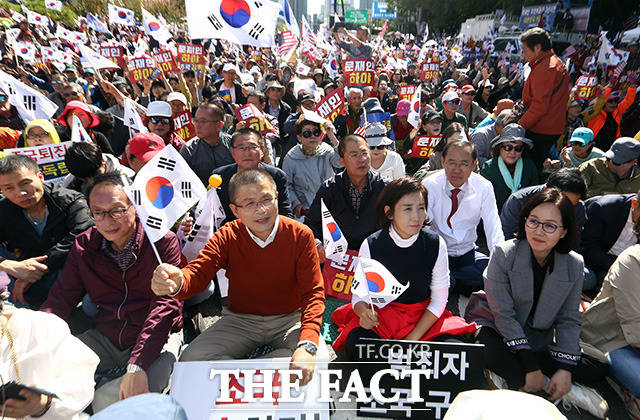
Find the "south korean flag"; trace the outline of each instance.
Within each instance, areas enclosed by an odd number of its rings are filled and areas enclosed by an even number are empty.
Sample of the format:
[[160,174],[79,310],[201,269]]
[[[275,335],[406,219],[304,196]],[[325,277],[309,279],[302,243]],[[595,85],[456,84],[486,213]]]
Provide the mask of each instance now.
[[205,187],[193,171],[172,145],[168,145],[147,162],[137,174],[133,183],[125,188],[126,193],[132,202],[150,241],[154,243],[164,236],[180,217],[208,193]]
[[410,286],[401,284],[381,263],[374,259],[359,257],[353,281],[351,288],[352,294],[361,300],[381,308],[393,301],[405,291]]
[[187,19],[190,37],[194,39],[224,39],[237,44],[261,47],[275,47],[275,30],[279,14],[281,10],[280,4],[269,0],[215,0],[208,2],[197,0],[185,0]]
[[49,119],[54,115],[58,108],[58,106],[41,93],[4,72],[0,70],[0,87],[9,95],[9,101],[17,110],[21,118],[25,124],[37,119]]

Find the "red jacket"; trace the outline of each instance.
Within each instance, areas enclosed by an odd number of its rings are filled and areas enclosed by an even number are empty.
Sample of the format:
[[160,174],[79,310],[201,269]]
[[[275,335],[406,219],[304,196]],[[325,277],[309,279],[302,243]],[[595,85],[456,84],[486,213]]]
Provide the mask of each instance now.
[[[616,139],[620,137],[620,127],[621,117],[634,102],[636,94],[636,88],[631,87],[627,89],[627,93],[622,101],[617,106],[612,115],[617,124]],[[607,112],[603,109],[599,114],[588,123],[588,127],[593,131],[595,138],[604,125],[607,117]],[[611,93],[611,88],[607,87],[605,90],[605,95],[607,101]]]
[[[93,303],[99,307],[99,311],[93,318],[94,327],[121,350],[133,347],[128,363],[136,364],[146,370],[156,360],[170,333],[182,329],[182,303],[172,298],[156,296],[150,288],[152,273],[158,264],[154,253],[142,227],[138,225],[135,240],[131,250],[136,257],[133,263],[125,272],[121,271],[114,261],[101,250],[103,236],[93,227],[78,235],[68,257],[60,278],[55,282],[41,310],[58,315],[61,319],[67,319],[71,312],[87,292]],[[163,262],[180,266],[180,253],[178,241],[174,233],[170,232],[155,244]]]
[[[564,64],[550,49],[530,62],[531,71],[524,85],[522,96],[523,102],[529,107],[527,111],[517,123],[527,130],[544,135],[561,135],[564,131],[566,120],[567,103],[569,98],[569,75]],[[552,93],[557,87],[557,91]]]

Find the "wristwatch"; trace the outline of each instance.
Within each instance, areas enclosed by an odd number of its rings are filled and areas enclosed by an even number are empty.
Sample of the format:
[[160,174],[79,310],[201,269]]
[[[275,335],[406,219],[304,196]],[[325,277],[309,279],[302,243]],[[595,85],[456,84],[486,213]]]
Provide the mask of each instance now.
[[139,366],[134,364],[133,364],[128,364],[126,370],[127,373],[134,373],[139,372],[144,370]]
[[306,351],[312,355],[316,355],[318,349],[316,344],[312,342],[307,340],[303,340],[298,343],[297,348],[303,347]]

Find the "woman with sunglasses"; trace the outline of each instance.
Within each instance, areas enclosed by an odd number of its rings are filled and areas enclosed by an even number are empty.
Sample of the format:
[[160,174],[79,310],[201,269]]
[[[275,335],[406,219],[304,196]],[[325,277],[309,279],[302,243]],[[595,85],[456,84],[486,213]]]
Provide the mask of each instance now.
[[312,203],[322,183],[333,176],[335,171],[343,167],[339,161],[339,155],[337,150],[338,140],[335,135],[335,129],[332,124],[325,124],[324,131],[331,142],[331,146],[323,141],[323,134],[321,125],[314,121],[309,120],[302,114],[294,125],[299,144],[289,150],[284,159],[282,168],[287,176],[287,189],[295,215],[298,219],[306,214]]
[[517,238],[496,244],[484,275],[484,292],[476,292],[470,300],[465,318],[481,327],[476,337],[485,347],[485,367],[491,372],[490,376],[495,386],[506,380],[506,386],[510,389],[533,393],[541,393],[551,401],[561,400],[576,405],[603,419],[608,405],[595,391],[576,384],[576,382],[590,386],[602,383],[607,370],[607,365],[581,353],[579,341],[581,332],[581,315],[579,309],[583,279],[584,262],[582,257],[572,250],[577,242],[577,230],[573,203],[559,189],[547,188],[533,195],[521,212]]
[[404,163],[400,155],[392,150],[388,150],[386,147],[394,142],[386,136],[387,130],[384,124],[380,123],[372,123],[366,129],[365,134],[365,138],[370,149],[371,155],[371,165],[370,170],[375,174],[379,174],[385,182],[389,182],[399,178],[405,175],[405,168]]
[[148,131],[161,137],[167,145],[171,144],[179,151],[185,143],[183,139],[179,135],[174,132],[174,126],[171,107],[169,103],[164,101],[154,101],[148,104],[146,117],[143,120],[143,124],[150,130]]
[[494,190],[498,211],[501,212],[503,205],[511,194],[522,188],[539,184],[539,172],[533,161],[522,156],[526,148],[530,150],[533,146],[533,141],[524,137],[525,129],[514,122],[504,127],[501,133],[491,141],[492,157],[483,164],[480,174],[492,183]]

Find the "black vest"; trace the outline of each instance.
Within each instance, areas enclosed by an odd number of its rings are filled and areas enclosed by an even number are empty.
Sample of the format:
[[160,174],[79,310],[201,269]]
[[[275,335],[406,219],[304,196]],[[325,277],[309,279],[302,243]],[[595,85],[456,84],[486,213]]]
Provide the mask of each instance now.
[[432,272],[439,253],[439,236],[428,228],[423,228],[415,242],[409,248],[402,248],[396,245],[387,230],[380,230],[371,235],[367,239],[372,259],[376,260],[386,267],[401,284],[409,286],[394,302],[409,304],[421,302],[430,297],[430,285],[432,277]]

